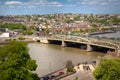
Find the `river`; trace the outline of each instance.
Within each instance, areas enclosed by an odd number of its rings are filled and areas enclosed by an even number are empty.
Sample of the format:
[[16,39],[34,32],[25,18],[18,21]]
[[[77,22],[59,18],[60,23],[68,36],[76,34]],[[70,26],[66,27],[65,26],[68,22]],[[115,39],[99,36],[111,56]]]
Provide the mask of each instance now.
[[93,35],[96,36],[102,37],[113,38],[120,38],[120,31],[115,32],[117,33],[113,33],[101,34]]
[[35,60],[36,60],[36,62],[38,66],[36,70],[36,73],[40,76],[42,76],[50,72],[52,72],[59,69],[63,68],[65,65],[65,61],[67,60],[71,60],[73,63],[74,64],[85,62],[85,61],[90,62],[95,59],[99,56],[104,56],[104,53],[96,52],[87,52],[84,50],[83,50],[76,48],[66,47],[62,47],[59,45],[48,44],[36,43],[30,43],[29,45],[28,43],[30,57]]

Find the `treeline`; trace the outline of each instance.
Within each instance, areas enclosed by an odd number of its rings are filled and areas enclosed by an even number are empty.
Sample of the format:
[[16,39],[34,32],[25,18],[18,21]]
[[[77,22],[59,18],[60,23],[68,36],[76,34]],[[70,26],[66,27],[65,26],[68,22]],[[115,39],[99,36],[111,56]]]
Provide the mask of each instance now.
[[87,16],[86,20],[91,23],[96,23],[107,26],[112,25],[119,25],[120,21],[120,18],[114,16],[110,17],[106,16],[108,17],[98,18],[97,18],[92,15],[88,17]]
[[10,30],[18,29],[21,30],[26,30],[26,26],[23,25],[19,23],[3,23],[5,24],[0,24],[0,27],[3,28],[8,28]]
[[8,28],[10,30],[14,30],[19,32],[25,35],[32,35],[33,34],[33,30],[36,30],[37,32],[36,27],[32,26],[28,27],[22,24],[18,23],[3,23],[5,24],[0,24],[0,28]]

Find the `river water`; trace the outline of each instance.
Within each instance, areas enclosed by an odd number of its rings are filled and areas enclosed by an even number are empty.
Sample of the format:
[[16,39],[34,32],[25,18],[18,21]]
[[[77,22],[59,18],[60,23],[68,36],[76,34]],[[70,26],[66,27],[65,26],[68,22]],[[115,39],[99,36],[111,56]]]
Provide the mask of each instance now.
[[47,44],[37,43],[32,43],[28,44],[29,49],[29,53],[32,59],[36,60],[36,62],[38,66],[36,70],[36,73],[40,76],[42,76],[49,73],[62,68],[65,66],[65,61],[67,60],[71,60],[73,63],[74,64],[85,62],[85,61],[90,62],[93,60],[94,60],[99,56],[104,56],[104,53],[94,52],[87,52],[84,50],[82,50],[78,48],[65,47],[61,47],[60,45]]
[[117,33],[113,33],[101,34],[93,35],[96,36],[102,37],[113,38],[120,38],[120,31],[115,32]]

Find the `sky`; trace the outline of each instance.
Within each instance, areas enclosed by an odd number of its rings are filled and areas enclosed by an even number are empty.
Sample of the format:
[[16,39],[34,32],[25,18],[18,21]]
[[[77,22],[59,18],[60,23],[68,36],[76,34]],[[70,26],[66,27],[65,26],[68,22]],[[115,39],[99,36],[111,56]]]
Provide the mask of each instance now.
[[0,15],[26,15],[39,14],[43,15],[41,14],[47,14],[64,13],[71,13],[75,14],[73,13],[86,14],[120,14],[120,0],[0,0]]

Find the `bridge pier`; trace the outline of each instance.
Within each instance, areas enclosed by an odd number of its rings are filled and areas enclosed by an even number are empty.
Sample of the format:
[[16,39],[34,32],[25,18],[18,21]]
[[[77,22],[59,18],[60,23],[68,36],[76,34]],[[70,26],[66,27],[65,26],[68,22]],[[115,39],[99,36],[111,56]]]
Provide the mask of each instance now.
[[62,40],[62,42],[61,46],[64,47],[66,46],[66,44],[64,40]]
[[92,51],[93,50],[91,45],[89,44],[87,44],[87,48],[86,51]]
[[117,52],[117,56],[120,56],[120,49],[118,49]]
[[50,42],[46,39],[41,39],[40,42],[43,43],[48,44]]

